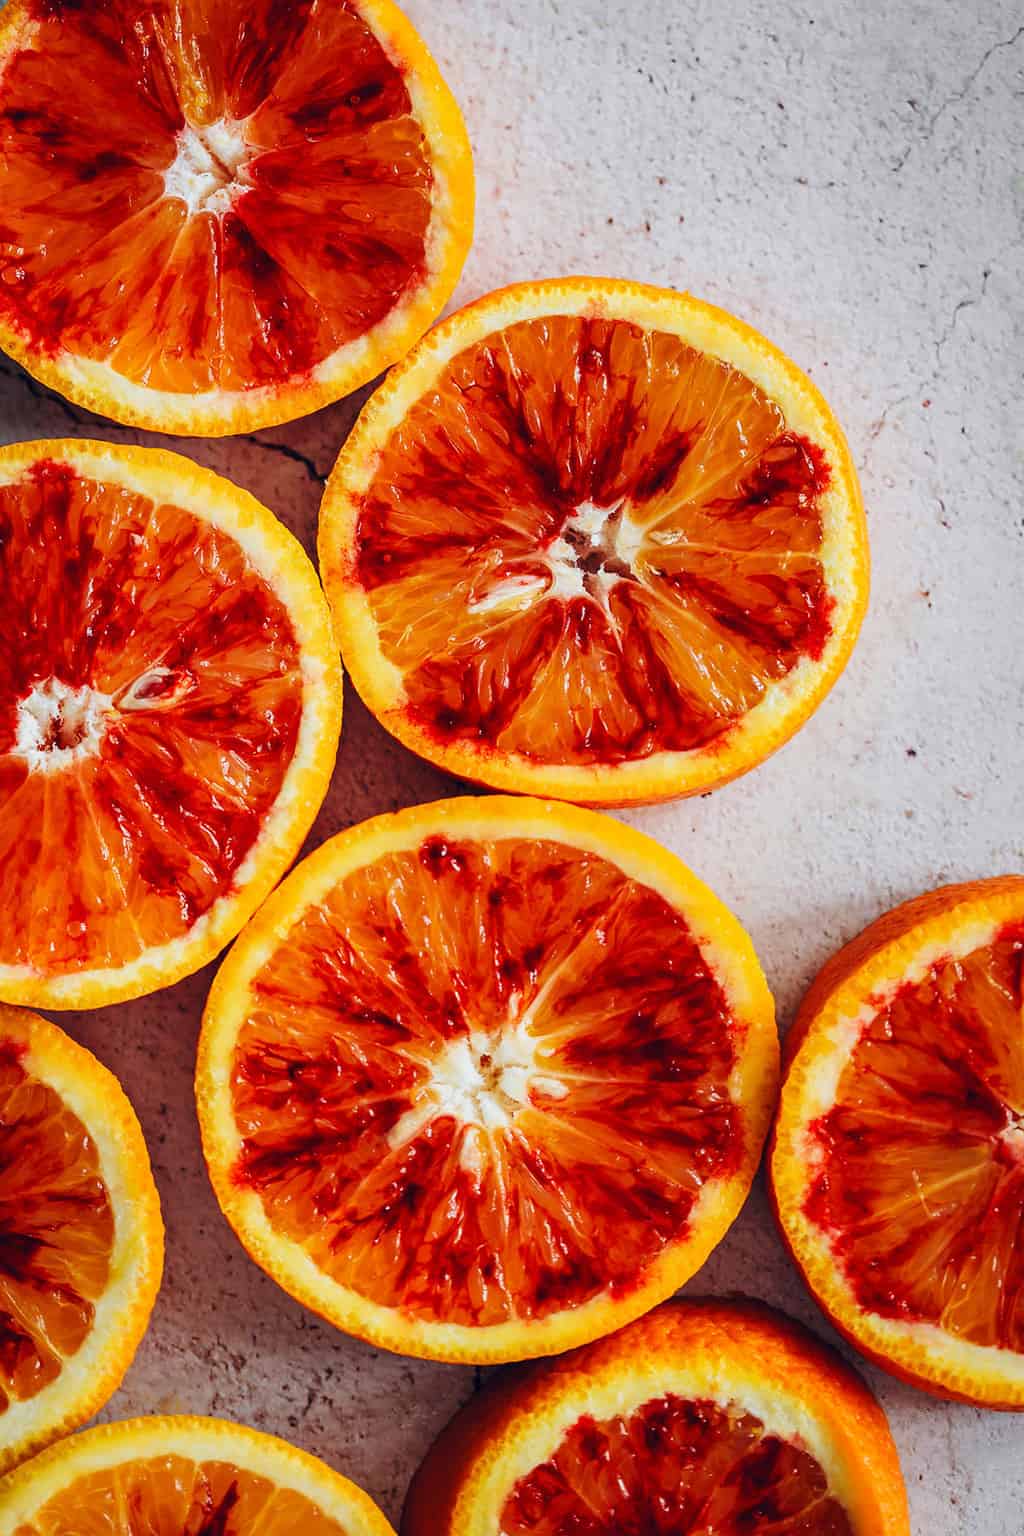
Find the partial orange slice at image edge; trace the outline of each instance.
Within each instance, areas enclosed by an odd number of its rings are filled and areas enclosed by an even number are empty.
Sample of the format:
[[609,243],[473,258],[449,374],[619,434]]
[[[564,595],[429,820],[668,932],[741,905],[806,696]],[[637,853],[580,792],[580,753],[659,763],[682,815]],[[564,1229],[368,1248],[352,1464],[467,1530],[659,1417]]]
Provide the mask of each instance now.
[[314,6],[219,0],[216,6],[146,4],[125,0],[85,6],[70,0],[11,0],[0,13],[0,346],[44,383],[83,406],[122,422],[161,431],[213,435],[251,431],[309,413],[359,388],[400,358],[441,312],[458,279],[471,240],[474,192],[470,146],[459,109],[420,37],[392,0],[341,0]]
[[597,813],[525,798],[483,797],[431,804],[370,820],[334,838],[299,865],[241,935],[217,975],[204,1016],[195,1081],[204,1152],[220,1206],[252,1257],[292,1295],[342,1329],[399,1353],[462,1362],[502,1361],[554,1353],[608,1332],[665,1299],[697,1270],[739,1213],[756,1170],[776,1091],[778,1056],[773,1004],[748,936],[730,913],[685,866],[649,838]]
[[815,1298],[834,1324],[860,1351],[894,1375],[937,1395],[995,1408],[1024,1410],[1024,877],[1008,876],[939,888],[882,916],[827,963],[807,994],[787,1042],[788,1061],[770,1158],[771,1193],[782,1235]]
[[246,491],[174,453],[69,439],[0,448],[0,876],[0,999],[52,1008],[94,1007],[151,992],[199,969],[233,937],[292,862],[324,798],[335,760],[342,705],[340,666],[326,603],[312,566],[292,534]]
[[782,352],[744,322],[692,296],[614,279],[580,277],[517,285],[493,293],[444,320],[391,374],[365,407],[332,472],[320,510],[320,564],[347,667],[366,704],[390,732],[421,756],[465,779],[500,789],[604,805],[643,803],[707,791],[752,768],[795,734],[825,697],[849,659],[868,600],[868,545],[858,480],[843,433],[819,390]]
[[279,1536],[298,1531],[304,1536],[395,1536],[389,1523],[368,1495],[320,1460],[278,1439],[234,1423],[207,1418],[159,1416],[106,1424],[61,1442],[0,1482],[0,1536],[77,1536],[102,1530],[105,1536],[136,1536],[139,1531],[229,1533],[233,1536]]
[[91,1054],[47,1019],[0,1004],[0,1473],[85,1421],[103,1406],[119,1386],[145,1332],[161,1281],[164,1230],[142,1130],[119,1082]]
[[842,1360],[800,1327],[757,1302],[705,1302],[665,1304],[615,1335],[540,1366],[498,1375],[462,1409],[432,1447],[411,1486],[401,1524],[401,1536],[564,1536],[601,1536],[622,1531],[714,1532],[716,1536],[751,1536],[760,1531],[799,1531],[802,1536],[909,1536],[910,1526],[897,1453],[883,1412],[864,1384]]

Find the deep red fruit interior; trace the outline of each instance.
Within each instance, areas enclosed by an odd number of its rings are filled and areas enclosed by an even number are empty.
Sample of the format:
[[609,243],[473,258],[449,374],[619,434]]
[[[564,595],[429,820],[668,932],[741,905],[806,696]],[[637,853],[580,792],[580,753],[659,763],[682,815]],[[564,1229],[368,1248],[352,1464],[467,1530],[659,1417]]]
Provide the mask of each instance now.
[[12,1402],[32,1398],[59,1375],[65,1359],[79,1351],[93,1325],[95,1302],[106,1287],[114,1238],[114,1219],[107,1189],[100,1175],[96,1148],[88,1132],[55,1091],[26,1070],[22,1049],[0,1038],[0,1417]]
[[840,1078],[835,1107],[811,1129],[824,1159],[806,1204],[807,1215],[824,1230],[861,1306],[886,1317],[934,1323],[974,1343],[1024,1352],[1024,1033],[1021,1026],[1024,926],[1018,924],[964,958],[937,964],[921,982],[904,988],[870,1021]]
[[388,439],[359,510],[352,576],[366,591],[384,654],[403,674],[407,714],[432,736],[515,752],[544,763],[614,762],[706,746],[726,732],[804,658],[820,659],[829,638],[834,605],[822,567],[822,497],[831,475],[821,450],[788,430],[780,409],[742,373],[668,335],[618,320],[555,317],[513,324],[458,354]]
[[[37,355],[73,354],[109,365],[135,383],[167,391],[245,390],[306,375],[337,348],[367,333],[423,275],[433,178],[405,81],[355,7],[342,0],[135,0],[25,0],[20,14],[32,20],[0,66],[0,316]],[[191,144],[204,169],[203,197],[223,186],[222,196],[190,206],[164,176]],[[223,141],[221,126],[245,145],[240,162]]]
[[[294,752],[303,707],[299,650],[287,611],[232,538],[184,510],[45,462],[15,482],[0,485],[0,820],[0,960],[49,974],[124,964],[143,950],[181,936],[231,888],[277,797]],[[93,728],[80,717],[82,699],[94,713]]]
[[233,1073],[233,1107],[243,1146],[235,1177],[258,1191],[273,1227],[300,1243],[328,1275],[368,1298],[421,1319],[481,1325],[536,1318],[634,1287],[660,1253],[686,1233],[695,1202],[709,1183],[735,1170],[742,1146],[741,1114],[729,1092],[737,1035],[726,999],[681,916],[659,895],[597,856],[560,843],[510,838],[451,842],[434,837],[410,852],[390,854],[346,876],[323,901],[304,912],[253,981],[254,1005],[240,1032]]
[[671,1395],[648,1402],[631,1413],[599,1422],[589,1417],[580,1420],[565,1437],[554,1456],[519,1481],[502,1510],[498,1536],[703,1536],[853,1536],[853,1528],[841,1505],[830,1495],[823,1468],[806,1450],[770,1434],[755,1416],[708,1401],[687,1401]]

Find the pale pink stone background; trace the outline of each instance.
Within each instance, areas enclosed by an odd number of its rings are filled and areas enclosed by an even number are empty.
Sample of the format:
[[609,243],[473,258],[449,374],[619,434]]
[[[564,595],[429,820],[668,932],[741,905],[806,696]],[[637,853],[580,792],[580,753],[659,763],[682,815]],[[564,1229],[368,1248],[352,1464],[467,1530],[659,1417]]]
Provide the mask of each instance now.
[[[856,656],[836,691],[797,740],[755,774],[710,798],[628,816],[691,862],[750,927],[787,1023],[804,984],[828,952],[889,904],[940,882],[1024,866],[1021,669],[1024,544],[1024,421],[1021,414],[1024,25],[1011,0],[954,5],[938,0],[809,0],[781,6],[768,0],[406,0],[461,99],[475,147],[479,181],[478,237],[457,297],[463,301],[513,279],[591,270],[690,288],[755,322],[815,376],[844,421],[863,477],[875,559],[873,606]],[[212,969],[156,997],[63,1021],[119,1073],[143,1118],[165,1207],[169,1240],[167,1280],[148,1337],[108,1416],[185,1409],[241,1419],[292,1439],[356,1478],[396,1517],[408,1479],[432,1436],[474,1388],[474,1371],[386,1356],[332,1331],[291,1302],[247,1260],[219,1216],[202,1170],[190,1087],[195,1036]],[[888,1410],[904,1462],[918,1536],[1019,1536],[1024,1525],[1024,1422],[939,1404],[868,1371]],[[357,399],[290,426],[220,443],[181,439],[173,445],[256,492],[312,549],[321,484],[361,402]],[[446,795],[454,784],[393,745],[349,691],[338,772],[312,842],[380,810]],[[690,1291],[758,1293],[827,1332],[780,1249],[759,1191]],[[0,440],[67,434],[160,442],[101,421],[54,398],[0,358]]]

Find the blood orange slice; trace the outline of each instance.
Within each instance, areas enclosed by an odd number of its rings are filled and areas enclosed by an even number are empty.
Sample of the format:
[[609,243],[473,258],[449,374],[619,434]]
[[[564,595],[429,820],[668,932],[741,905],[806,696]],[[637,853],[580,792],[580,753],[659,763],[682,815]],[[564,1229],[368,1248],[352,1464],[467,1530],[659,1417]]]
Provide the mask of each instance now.
[[211,990],[200,1043],[197,1090],[205,1153],[219,1202],[250,1254],[287,1290],[338,1326],[395,1351],[441,1359],[488,1361],[548,1354],[611,1330],[665,1298],[697,1269],[740,1209],[756,1167],[775,1088],[778,1056],[772,1002],[749,941],[735,920],[677,860],[648,839],[608,818],[550,803],[496,797],[443,802],[371,820],[328,842],[293,873],[236,943]]
[[108,417],[160,430],[204,434],[239,432],[291,419],[347,394],[397,360],[436,317],[456,283],[471,237],[473,195],[470,150],[459,111],[423,44],[391,0],[216,0],[104,0],[10,0],[0,19],[0,345],[46,384]]
[[826,965],[800,1008],[780,1108],[771,1163],[773,1195],[784,1236],[814,1295],[839,1329],[879,1365],[929,1391],[994,1407],[1024,1408],[1024,877],[1007,877],[941,889],[889,912]]
[[402,1536],[766,1536],[909,1536],[907,1504],[896,1452],[883,1413],[862,1382],[838,1357],[788,1320],[755,1303],[714,1303],[665,1305],[618,1334],[506,1381],[500,1378],[468,1403],[435,1444],[412,1485],[402,1521]]
[[365,701],[390,732],[423,756],[475,782],[592,803],[636,803],[706,790],[754,766],[796,731],[834,683],[851,651],[867,599],[867,547],[857,479],[841,431],[819,393],[788,359],[743,323],[690,297],[621,282],[582,278],[507,288],[452,316],[416,349],[367,405],[329,480],[321,513],[320,562],[349,671]]
[[118,1388],[146,1329],[160,1281],[163,1255],[163,1231],[158,1198],[141,1129],[118,1081],[91,1054],[42,1017],[0,1005],[0,1472],[92,1416]]
[[327,609],[312,567],[293,537],[252,496],[173,453],[77,441],[27,444],[0,450],[0,854],[0,998],[61,1008],[99,1005],[151,991],[199,968],[231,939],[291,862],[323,798],[333,766],[340,720],[341,680]]
[[182,1417],[156,1417],[109,1424],[80,1434],[50,1449],[0,1483],[0,1536],[191,1536],[394,1536],[392,1528],[368,1495],[320,1461],[282,1441],[241,1426],[217,1420]]

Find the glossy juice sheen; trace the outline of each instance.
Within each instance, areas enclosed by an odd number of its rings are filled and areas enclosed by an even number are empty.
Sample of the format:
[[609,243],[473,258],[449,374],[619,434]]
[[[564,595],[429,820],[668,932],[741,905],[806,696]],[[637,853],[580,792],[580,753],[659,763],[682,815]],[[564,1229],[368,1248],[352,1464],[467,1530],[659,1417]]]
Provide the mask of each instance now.
[[552,842],[511,838],[468,843],[434,838],[351,873],[294,923],[285,942],[252,979],[253,1009],[240,1031],[233,1071],[232,1106],[242,1143],[235,1179],[259,1192],[271,1225],[303,1245],[321,1270],[364,1296],[422,1319],[488,1326],[578,1306],[600,1292],[630,1290],[666,1245],[684,1236],[695,1202],[709,1182],[733,1170],[742,1144],[741,1114],[727,1087],[736,1058],[735,1028],[726,1000],[680,915],[663,898],[598,856]]
[[514,324],[459,353],[393,431],[359,508],[352,576],[366,591],[384,654],[403,674],[405,709],[429,733],[523,754],[543,763],[630,761],[664,750],[685,751],[717,740],[805,658],[820,660],[830,636],[833,605],[822,566],[822,499],[830,480],[822,451],[788,429],[779,409],[743,374],[671,336],[617,320],[556,316]]
[[70,0],[27,0],[21,10],[35,22],[6,63],[0,83],[0,317],[39,355],[66,351],[110,366],[136,384],[174,392],[248,389],[306,376],[333,351],[373,327],[423,275],[433,180],[405,82],[354,5],[191,0],[108,0],[102,5]]
[[760,1532],[812,1536],[853,1536],[853,1528],[841,1505],[830,1495],[824,1470],[807,1450],[769,1433],[757,1417],[708,1401],[692,1401],[669,1395],[647,1402],[630,1413],[600,1422],[585,1416],[570,1429],[552,1458],[518,1481],[501,1514],[497,1536],[689,1536],[754,1536]]
[[114,1238],[114,1220],[109,1196],[99,1171],[96,1149],[86,1129],[52,1088],[32,1077],[25,1068],[23,1047],[0,1040],[0,1432],[9,1403],[32,1398],[60,1374],[64,1361],[80,1349],[92,1328],[95,1302],[106,1287]]
[[228,893],[278,794],[295,749],[302,711],[302,680],[296,639],[284,606],[231,538],[180,508],[75,474],[67,465],[44,462],[16,482],[0,486],[0,721],[0,958],[51,973],[119,963],[185,932],[222,895]]
[[29,1524],[18,1527],[13,1536],[142,1536],[243,1536],[250,1532],[272,1536],[350,1536],[306,1496],[225,1461],[195,1461],[175,1453],[156,1458],[126,1462],[79,1477],[39,1509]]
[[973,1343],[1024,1352],[1024,1043],[1021,1031],[1024,928],[1017,923],[966,957],[937,964],[920,983],[902,988],[868,1023],[840,1078],[835,1106],[811,1128],[823,1161],[806,1202],[806,1214],[824,1233],[857,1299],[866,1310],[901,1321],[933,1323]]

